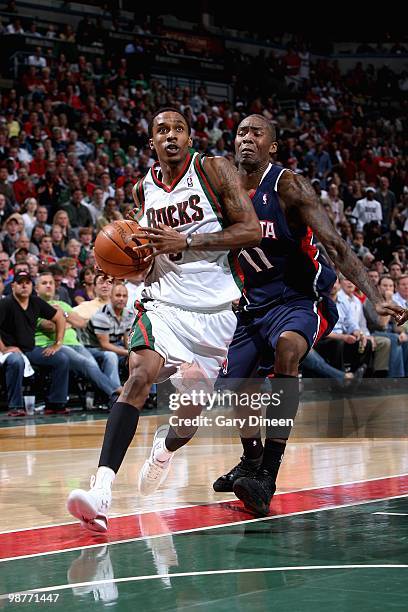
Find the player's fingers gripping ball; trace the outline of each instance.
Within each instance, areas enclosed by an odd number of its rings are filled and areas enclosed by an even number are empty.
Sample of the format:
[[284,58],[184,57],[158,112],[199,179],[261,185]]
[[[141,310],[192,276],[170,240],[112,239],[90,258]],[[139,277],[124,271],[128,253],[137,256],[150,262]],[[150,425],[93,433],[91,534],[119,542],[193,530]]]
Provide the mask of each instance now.
[[[143,230],[136,221],[128,220],[121,220],[112,223],[103,227],[96,238],[94,251],[96,263],[102,270],[105,274],[110,275],[118,279],[122,279],[131,276],[136,272],[140,272],[146,270],[151,264],[144,259],[153,252],[148,245],[149,240],[143,236]],[[134,251],[135,246],[145,247]],[[139,238],[134,238],[136,233]]]

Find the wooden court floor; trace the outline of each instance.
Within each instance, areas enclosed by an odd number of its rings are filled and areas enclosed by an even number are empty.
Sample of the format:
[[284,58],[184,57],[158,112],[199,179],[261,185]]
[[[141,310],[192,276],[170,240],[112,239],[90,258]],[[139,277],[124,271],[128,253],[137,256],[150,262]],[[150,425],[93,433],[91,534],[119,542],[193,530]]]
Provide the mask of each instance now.
[[[405,397],[392,397],[391,424],[383,436],[367,437],[367,423],[378,432],[384,424],[383,411],[377,411],[376,400],[359,400],[359,405],[369,409],[369,420],[360,416],[350,404],[328,405],[320,401],[301,410],[292,443],[288,444],[269,518],[255,520],[232,494],[215,494],[210,484],[237,461],[241,450],[236,438],[200,436],[178,453],[164,487],[149,499],[137,495],[137,473],[145,458],[160,417],[145,416],[115,483],[109,533],[105,536],[92,536],[75,523],[65,509],[66,496],[73,487],[86,487],[97,461],[105,423],[103,419],[66,420],[56,423],[34,419],[0,429],[0,609],[37,609],[40,604],[63,610],[103,609],[130,610],[229,610],[406,610],[408,606],[408,439],[404,432]],[[342,436],[311,438],[311,424],[326,422],[325,410],[348,417],[336,425]],[[401,435],[395,433],[399,419]]]

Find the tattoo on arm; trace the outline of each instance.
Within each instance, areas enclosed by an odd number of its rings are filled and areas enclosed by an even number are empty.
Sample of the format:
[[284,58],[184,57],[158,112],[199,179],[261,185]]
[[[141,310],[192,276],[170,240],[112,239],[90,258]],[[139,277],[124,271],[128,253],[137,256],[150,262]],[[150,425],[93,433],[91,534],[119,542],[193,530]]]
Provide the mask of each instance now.
[[284,204],[285,210],[292,213],[303,223],[309,226],[326,249],[328,255],[337,268],[352,282],[375,304],[383,301],[379,292],[369,277],[365,268],[360,260],[334,228],[324,208],[319,201],[309,181],[295,174],[284,172],[278,184],[278,193]]
[[140,215],[141,209],[142,208],[137,192],[137,188],[139,184],[139,182],[138,182],[133,186],[132,191],[132,195],[135,205],[135,207],[127,213],[126,217],[132,220],[137,221]]
[[261,231],[259,222],[250,199],[246,192],[241,186],[238,172],[232,164],[223,158],[218,157],[214,158],[206,158],[205,169],[212,183],[220,194],[221,198],[220,204],[223,211],[227,227],[222,231],[209,234],[194,234],[191,247],[195,249],[223,250],[234,249],[243,247],[256,246],[261,241]]

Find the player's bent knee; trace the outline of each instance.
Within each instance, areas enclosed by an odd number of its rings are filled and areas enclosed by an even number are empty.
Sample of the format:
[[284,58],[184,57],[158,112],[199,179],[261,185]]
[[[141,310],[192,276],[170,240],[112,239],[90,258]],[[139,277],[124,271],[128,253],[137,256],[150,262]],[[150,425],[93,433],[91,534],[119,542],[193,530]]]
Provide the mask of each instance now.
[[129,394],[133,397],[142,397],[147,398],[153,381],[150,371],[144,366],[139,366],[131,369],[129,377],[125,384]]

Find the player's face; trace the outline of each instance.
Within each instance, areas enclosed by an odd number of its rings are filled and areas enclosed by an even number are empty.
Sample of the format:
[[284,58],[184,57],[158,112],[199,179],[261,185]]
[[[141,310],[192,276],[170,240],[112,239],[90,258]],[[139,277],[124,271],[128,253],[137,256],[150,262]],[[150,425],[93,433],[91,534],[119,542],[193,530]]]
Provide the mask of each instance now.
[[271,141],[271,135],[263,120],[253,116],[245,119],[240,123],[235,140],[235,145],[236,157],[239,164],[243,166],[250,166],[255,167],[265,162],[269,162],[271,154],[275,153],[277,149],[277,143]]
[[160,162],[174,165],[184,161],[188,153],[188,148],[192,146],[192,141],[188,132],[188,127],[182,116],[176,112],[166,111],[156,116],[153,125],[153,136],[150,140],[150,147],[155,150]]

